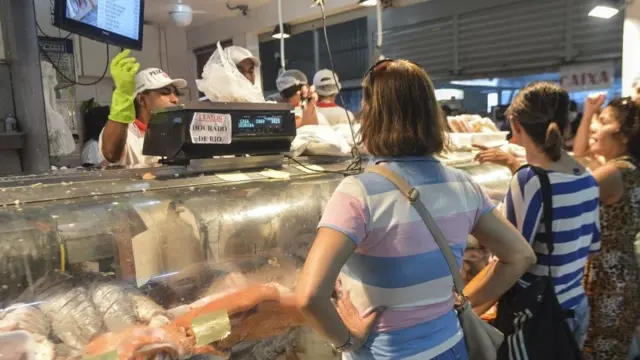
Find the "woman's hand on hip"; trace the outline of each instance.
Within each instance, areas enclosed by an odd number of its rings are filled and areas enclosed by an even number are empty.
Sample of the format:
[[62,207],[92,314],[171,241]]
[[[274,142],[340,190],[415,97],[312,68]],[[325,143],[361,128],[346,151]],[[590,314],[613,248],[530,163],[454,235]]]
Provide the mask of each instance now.
[[382,311],[383,309],[379,308],[366,315],[361,317],[350,298],[349,292],[344,291],[340,291],[338,298],[335,302],[337,311],[345,325],[349,330],[355,341],[354,346],[352,350],[357,350],[366,342],[372,327],[377,317]]

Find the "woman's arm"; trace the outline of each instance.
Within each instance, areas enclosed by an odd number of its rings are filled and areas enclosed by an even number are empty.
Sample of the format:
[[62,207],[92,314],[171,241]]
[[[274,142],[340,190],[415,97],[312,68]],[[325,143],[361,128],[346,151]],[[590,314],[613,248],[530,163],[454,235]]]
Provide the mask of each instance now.
[[617,166],[613,163],[608,163],[593,171],[592,173],[599,185],[600,189],[600,201],[608,206],[616,203],[621,199],[624,194],[624,187],[621,173]]
[[356,247],[355,243],[344,234],[330,228],[320,228],[313,245],[309,253],[299,280],[296,286],[296,295],[301,309],[315,330],[329,340],[334,346],[340,346],[346,343],[349,338],[349,332],[332,303],[330,298],[335,286],[340,270],[354,251]]
[[366,237],[366,228],[369,221],[369,211],[366,198],[366,193],[361,183],[352,176],[342,181],[325,207],[316,238],[308,255],[302,272],[296,286],[296,297],[298,305],[312,327],[331,342],[335,346],[339,347],[346,344],[351,337],[355,342],[353,350],[362,345],[378,313],[359,314],[348,299],[348,295],[339,290],[342,297],[338,302],[338,312],[332,303],[331,295],[336,287],[336,281],[342,268],[356,248]]
[[531,247],[518,230],[494,209],[490,212],[480,217],[472,233],[475,238],[499,259],[493,264],[489,265],[465,287],[465,293],[473,307],[481,307],[494,303],[515,284],[518,279],[536,262],[536,257]]

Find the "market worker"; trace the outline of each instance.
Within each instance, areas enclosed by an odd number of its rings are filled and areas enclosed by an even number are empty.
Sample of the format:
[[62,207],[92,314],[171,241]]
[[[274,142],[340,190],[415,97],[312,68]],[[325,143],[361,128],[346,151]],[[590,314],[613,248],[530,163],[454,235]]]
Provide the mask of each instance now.
[[[261,92],[262,90],[262,82],[260,69],[261,65],[261,61],[248,50],[239,46],[230,46],[223,49],[223,54],[236,65],[238,71],[253,85]],[[209,100],[207,96],[199,97],[199,101],[205,101]],[[212,58],[217,54],[217,49],[209,60],[207,64],[212,61]],[[204,70],[202,75],[204,78]]]
[[317,111],[324,116],[330,125],[347,124],[355,122],[355,117],[351,112],[336,104],[336,98],[342,87],[339,81],[337,74],[327,69],[323,69],[316,73],[313,80],[313,84],[318,95]]
[[318,94],[316,93],[314,88],[308,85],[308,80],[305,74],[298,70],[286,70],[280,74],[276,80],[276,87],[283,101],[288,103],[294,107],[295,111],[297,128],[307,125],[330,125],[324,116],[317,111]]
[[147,164],[156,162],[158,158],[142,156],[143,141],[147,125],[151,117],[152,110],[161,109],[178,104],[179,89],[187,87],[187,82],[183,79],[171,79],[162,69],[150,68],[138,72],[139,66],[135,58],[129,57],[130,51],[126,50],[116,56],[111,63],[110,68],[115,87],[112,96],[111,109],[107,123],[100,136],[99,140],[101,153],[105,160],[112,164],[127,165]]
[[239,46],[228,46],[224,51],[228,57],[232,60],[242,75],[254,85],[258,84],[261,85],[260,73],[259,70],[261,66],[261,61],[248,50]]

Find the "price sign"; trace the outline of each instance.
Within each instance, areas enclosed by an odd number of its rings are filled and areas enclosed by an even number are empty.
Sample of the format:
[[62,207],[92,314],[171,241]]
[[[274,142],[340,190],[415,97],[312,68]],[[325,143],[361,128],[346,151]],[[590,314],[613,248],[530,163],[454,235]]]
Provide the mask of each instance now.
[[192,122],[190,128],[191,141],[195,144],[230,144],[232,140],[232,132],[231,115],[227,114],[203,113],[194,113]]

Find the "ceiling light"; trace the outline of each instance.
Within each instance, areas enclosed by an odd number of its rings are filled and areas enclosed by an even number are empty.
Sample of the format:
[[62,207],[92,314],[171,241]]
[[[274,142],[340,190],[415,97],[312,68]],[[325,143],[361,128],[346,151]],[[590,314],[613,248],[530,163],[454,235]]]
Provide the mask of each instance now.
[[605,2],[601,2],[590,11],[588,15],[592,17],[602,18],[604,19],[608,19],[614,16],[619,12],[619,8],[613,3],[609,2]]
[[287,38],[291,37],[291,25],[287,24],[283,24],[282,29],[283,29],[283,33],[281,35],[280,29],[280,25],[276,25],[272,33],[272,37],[276,39]]
[[358,3],[360,6],[367,7],[372,7],[377,5],[377,0],[359,0]]

